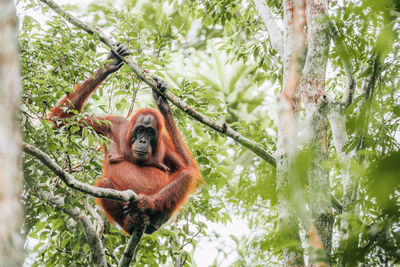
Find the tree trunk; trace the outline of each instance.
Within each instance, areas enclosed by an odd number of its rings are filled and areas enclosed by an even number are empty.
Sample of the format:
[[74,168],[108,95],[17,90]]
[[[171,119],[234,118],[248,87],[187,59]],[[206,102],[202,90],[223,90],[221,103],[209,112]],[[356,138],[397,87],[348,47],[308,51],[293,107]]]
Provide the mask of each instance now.
[[[325,100],[325,75],[330,42],[329,27],[328,21],[324,18],[327,14],[327,0],[307,0],[307,6],[308,52],[303,72],[302,89],[302,96],[304,100],[306,112],[306,125],[310,138],[309,143],[313,153],[313,158],[310,164],[308,177],[309,185],[311,215],[313,223],[318,231],[321,240],[328,255],[331,250],[332,234],[332,230],[334,218],[331,207],[330,190],[329,173],[323,166],[323,162],[327,157],[328,150],[327,135],[327,122],[325,116],[321,113],[320,108],[321,102]],[[311,258],[311,263],[315,263],[316,259]]]
[[17,118],[18,114],[20,87],[19,78],[18,57],[16,43],[17,20],[13,0],[0,0],[0,109],[0,216],[0,266],[21,266],[23,262],[24,258],[23,248],[24,240],[21,235],[23,215],[20,199],[21,189],[21,168],[20,164],[21,150],[21,143],[19,131],[19,126]]
[[[278,199],[279,223],[281,238],[286,241],[291,241],[293,245],[289,247],[285,247],[282,252],[283,261],[286,266],[304,266],[303,250],[299,233],[299,221],[294,211],[291,201],[293,197],[291,194],[291,179],[293,178],[290,172],[290,160],[296,150],[297,129],[296,131],[299,106],[299,98],[297,94],[290,100],[290,110],[286,111],[280,109],[279,113],[283,112],[287,115],[280,116],[278,128],[277,173],[277,189]],[[291,61],[293,51],[294,33],[294,0],[285,0],[283,4],[284,10],[284,24],[283,53],[282,57],[283,67],[283,89],[287,87]],[[285,103],[280,103],[281,106]]]

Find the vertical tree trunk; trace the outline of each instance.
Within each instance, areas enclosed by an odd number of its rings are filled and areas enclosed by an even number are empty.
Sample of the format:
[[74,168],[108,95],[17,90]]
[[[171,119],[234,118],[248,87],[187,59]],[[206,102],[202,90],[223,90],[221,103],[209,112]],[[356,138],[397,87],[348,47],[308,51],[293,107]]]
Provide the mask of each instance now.
[[21,150],[20,148],[21,144],[17,117],[18,113],[20,87],[19,78],[18,58],[16,44],[17,21],[14,4],[13,0],[0,0],[0,123],[0,226],[0,266],[21,266],[23,262],[24,258],[23,248],[24,240],[21,235],[21,230],[23,215],[20,199],[21,189],[21,168],[20,164]]
[[[304,265],[303,250],[299,233],[299,221],[293,210],[293,206],[289,201],[293,198],[290,194],[290,185],[291,187],[289,168],[290,156],[296,150],[295,146],[296,142],[296,136],[291,136],[297,132],[295,128],[297,124],[297,115],[299,103],[299,98],[297,95],[291,100],[291,110],[292,114],[287,113],[288,116],[280,116],[280,120],[278,128],[277,173],[277,192],[278,196],[279,224],[281,231],[281,239],[288,241],[292,241],[294,245],[283,249],[283,261],[286,266],[300,266]],[[294,38],[294,0],[285,0],[283,4],[284,10],[284,16],[283,53],[282,57],[283,67],[283,88],[286,88],[288,81]],[[287,127],[288,122],[291,126]],[[278,112],[286,112],[282,110]],[[287,132],[289,129],[290,133]]]
[[[328,254],[331,250],[332,230],[334,218],[331,209],[330,190],[329,173],[323,166],[323,162],[327,157],[328,148],[327,139],[327,122],[325,117],[320,111],[320,105],[325,97],[325,75],[330,42],[329,27],[327,20],[324,18],[327,14],[327,0],[307,0],[307,7],[308,50],[305,66],[303,70],[302,93],[305,105],[307,127],[311,138],[309,142],[314,155],[311,163],[308,176],[310,195],[310,204],[312,219]],[[310,260],[315,263],[315,258]]]

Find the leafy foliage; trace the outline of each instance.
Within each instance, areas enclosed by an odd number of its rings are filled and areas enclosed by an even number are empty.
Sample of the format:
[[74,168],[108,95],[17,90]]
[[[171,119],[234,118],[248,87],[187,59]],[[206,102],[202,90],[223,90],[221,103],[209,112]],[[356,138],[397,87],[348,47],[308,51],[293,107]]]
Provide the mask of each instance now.
[[[279,92],[282,82],[282,61],[270,45],[268,35],[252,1],[200,0],[179,0],[140,1],[130,0],[116,7],[114,1],[92,1],[83,11],[72,5],[68,9],[79,13],[82,19],[95,25],[132,50],[132,55],[143,68],[167,81],[171,90],[183,101],[203,114],[228,125],[269,151],[276,151],[275,95]],[[399,8],[394,1],[331,1],[330,18],[338,28],[342,40],[348,48],[358,86],[354,101],[345,111],[348,140],[342,151],[336,151],[329,132],[329,158],[323,163],[331,178],[331,194],[344,200],[343,180],[348,173],[358,188],[353,210],[344,217],[335,210],[333,264],[343,260],[351,265],[358,263],[369,265],[397,264],[399,257],[399,160],[400,86],[398,77],[400,52],[398,16]],[[173,107],[173,114],[181,131],[200,167],[206,183],[181,211],[177,218],[152,235],[144,236],[138,249],[137,266],[158,266],[162,265],[195,266],[198,246],[208,237],[208,243],[217,243],[219,253],[214,260],[214,266],[260,266],[280,264],[282,248],[294,245],[292,240],[284,240],[285,229],[279,228],[276,170],[247,149],[191,119]],[[88,127],[82,128],[77,122],[81,116],[112,114],[127,116],[133,101],[133,91],[138,90],[135,108],[154,106],[149,88],[135,78],[127,67],[109,77],[91,97],[86,106],[84,114],[76,114],[57,130],[46,120],[46,115],[58,100],[102,65],[107,50],[97,39],[70,25],[36,0],[19,2],[21,25],[19,36],[23,90],[21,105],[21,125],[24,141],[41,149],[78,180],[92,185],[101,174],[102,162],[102,145],[107,146],[109,141]],[[23,158],[25,183],[26,225],[30,246],[30,256],[34,266],[92,266],[91,251],[82,233],[82,227],[61,211],[50,206],[37,196],[36,188],[66,197],[66,207],[79,207],[95,222],[85,205],[95,205],[92,197],[68,188],[48,169],[30,155]],[[329,54],[330,66],[326,89],[337,101],[342,98],[346,79],[343,60],[337,47],[333,46]],[[303,198],[298,201],[300,218],[308,215],[305,207],[314,199],[307,192],[306,170],[310,153],[305,147],[293,164],[298,180],[287,194],[297,192]],[[103,240],[108,261],[115,266],[121,256],[128,237],[115,227],[106,223]],[[213,235],[212,223],[227,224],[244,219],[249,226],[244,237],[233,232],[228,236]],[[376,84],[368,97],[361,91],[372,77],[376,61],[380,63],[381,71]],[[278,17],[282,16],[282,1],[271,1],[267,3]],[[341,152],[351,155],[350,170],[346,169],[340,157]],[[345,221],[353,231],[345,238],[341,231]],[[220,240],[233,241],[234,248],[230,250]],[[308,247],[304,237],[302,246]]]

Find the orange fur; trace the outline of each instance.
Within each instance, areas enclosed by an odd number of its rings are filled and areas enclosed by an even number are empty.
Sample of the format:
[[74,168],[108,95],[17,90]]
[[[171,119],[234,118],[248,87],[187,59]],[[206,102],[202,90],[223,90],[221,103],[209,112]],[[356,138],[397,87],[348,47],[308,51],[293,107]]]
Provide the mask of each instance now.
[[[89,117],[85,119],[87,125],[91,126],[98,132],[105,135],[112,140],[108,149],[104,149],[103,172],[102,178],[96,181],[95,186],[120,190],[132,190],[141,196],[137,205],[139,210],[148,215],[150,223],[145,232],[150,233],[156,230],[181,208],[187,199],[188,195],[194,192],[197,186],[203,182],[200,172],[197,165],[175,125],[170,111],[161,112],[155,109],[147,108],[136,111],[130,120],[117,116],[108,116],[104,119],[111,121],[111,125],[95,123],[94,119]],[[159,136],[157,147],[151,154],[148,160],[143,163],[137,163],[131,154],[130,143],[132,130],[139,117],[145,115],[151,115],[155,119]],[[96,75],[75,88],[75,91],[64,97],[56,107],[52,109],[49,118],[53,119],[54,117],[65,118],[73,116],[62,108],[64,107],[80,111],[88,97],[108,75],[100,71]],[[127,203],[118,202],[105,199],[95,199],[96,203],[102,207],[109,221],[118,223],[127,233],[132,233],[139,222],[134,220],[134,213],[131,217],[124,215],[123,208]],[[100,120],[105,118],[95,118]]]

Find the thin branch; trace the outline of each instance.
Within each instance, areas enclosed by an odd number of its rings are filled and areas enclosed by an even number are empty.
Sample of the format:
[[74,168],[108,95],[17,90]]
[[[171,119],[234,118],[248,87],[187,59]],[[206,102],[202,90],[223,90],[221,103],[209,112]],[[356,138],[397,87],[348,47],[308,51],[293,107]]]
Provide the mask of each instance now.
[[351,60],[351,56],[349,51],[346,45],[343,40],[343,37],[338,30],[335,24],[331,20],[330,25],[333,40],[338,52],[343,64],[344,69],[346,76],[346,88],[342,99],[342,103],[346,108],[352,103],[356,88],[356,79],[353,73],[353,68]]
[[106,250],[105,252],[107,256],[111,257],[112,259],[115,263],[116,264],[118,264],[119,261],[115,255],[110,247],[109,248],[105,242],[104,245],[104,246]]
[[332,194],[330,195],[331,197],[331,201],[334,208],[340,213],[342,213],[343,209],[343,206],[341,202]]
[[193,242],[194,238],[195,238],[203,231],[203,227],[201,226],[199,230],[192,236],[191,237],[188,241],[183,243],[180,247],[180,251],[181,250],[187,245]]
[[97,187],[83,183],[74,179],[71,175],[63,170],[57,163],[52,160],[49,156],[39,149],[29,144],[23,143],[22,146],[23,151],[37,158],[52,171],[65,182],[67,186],[82,192],[93,196],[99,198],[104,198],[124,202],[137,198],[137,194],[130,190],[120,191],[112,189],[102,188]]
[[262,20],[266,26],[269,33],[271,43],[273,47],[278,53],[282,58],[284,52],[282,44],[283,44],[283,38],[282,33],[277,24],[270,9],[265,1],[266,0],[253,0],[253,1],[260,16]]
[[99,238],[93,225],[87,216],[77,207],[73,208],[66,208],[65,205],[64,198],[56,196],[49,192],[43,191],[37,188],[36,191],[39,196],[42,200],[47,200],[49,204],[61,210],[65,213],[71,217],[77,222],[82,224],[82,229],[88,244],[90,246],[93,257],[93,262],[95,266],[99,266],[106,267],[107,263],[104,250],[102,243]]
[[132,113],[135,103],[137,94],[141,86],[142,82],[143,81],[139,81],[139,82],[136,89],[135,87],[134,84],[134,79],[133,75],[130,74],[130,76],[133,86],[134,89],[133,90],[131,103],[129,108],[128,113],[126,117],[127,119],[131,114]]
[[145,227],[143,228],[137,228],[132,234],[126,246],[122,256],[119,264],[118,267],[128,267],[131,261],[134,261],[135,259],[136,254],[138,245],[142,236],[145,231]]
[[365,96],[360,104],[360,111],[358,116],[364,116],[363,120],[362,120],[360,129],[362,130],[360,140],[356,148],[357,151],[363,149],[365,145],[364,140],[368,130],[368,123],[372,97],[374,96],[375,89],[377,82],[381,75],[384,69],[384,60],[391,49],[392,46],[395,41],[397,36],[394,29],[396,23],[396,19],[385,21],[385,22],[381,29],[381,31],[378,36],[376,44],[375,44],[373,60],[372,67],[372,72],[370,76],[364,80],[362,88],[362,92]]
[[276,159],[271,155],[257,143],[243,136],[229,127],[224,123],[219,123],[195,110],[191,107],[184,103],[176,96],[168,90],[161,92],[157,87],[157,85],[153,78],[148,74],[134,61],[132,57],[122,57],[117,51],[113,43],[105,34],[89,25],[84,23],[64,10],[52,0],[39,0],[45,3],[61,16],[69,22],[90,34],[98,37],[100,41],[107,45],[117,56],[129,66],[139,79],[164,96],[180,109],[193,118],[206,125],[218,132],[226,135],[255,153],[267,162],[276,167]]
[[365,101],[367,101],[367,102],[371,100],[375,90],[376,81],[377,81],[383,69],[381,64],[380,63],[380,54],[376,53],[373,60],[372,69],[372,73],[366,80],[361,90],[365,95]]
[[356,147],[356,151],[362,150],[365,146],[365,137],[368,131],[369,114],[371,106],[371,100],[373,96],[375,90],[376,82],[381,74],[382,70],[382,66],[379,63],[380,58],[378,53],[374,57],[374,61],[372,65],[372,73],[364,82],[361,90],[366,95],[360,103],[360,109],[358,117],[364,116],[361,121],[360,127],[358,127],[360,134],[360,138],[358,143]]

